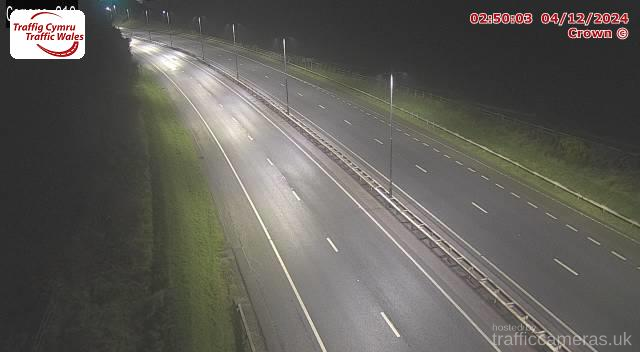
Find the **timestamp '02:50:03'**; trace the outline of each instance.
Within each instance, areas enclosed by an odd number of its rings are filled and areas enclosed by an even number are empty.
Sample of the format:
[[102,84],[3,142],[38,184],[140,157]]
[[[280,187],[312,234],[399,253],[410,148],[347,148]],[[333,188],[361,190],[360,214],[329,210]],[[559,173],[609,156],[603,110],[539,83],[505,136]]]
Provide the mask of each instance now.
[[533,23],[533,17],[532,13],[527,12],[523,13],[515,13],[513,14],[505,12],[498,12],[489,14],[481,12],[481,13],[472,12],[469,16],[469,20],[471,24],[513,24],[520,25],[524,24],[528,25]]

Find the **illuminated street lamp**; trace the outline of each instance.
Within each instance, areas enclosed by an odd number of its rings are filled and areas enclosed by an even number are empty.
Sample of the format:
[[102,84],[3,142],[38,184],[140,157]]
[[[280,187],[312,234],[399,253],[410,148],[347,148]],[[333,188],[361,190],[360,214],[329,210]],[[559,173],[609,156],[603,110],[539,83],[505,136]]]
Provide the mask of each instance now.
[[127,20],[131,19],[130,18],[130,15],[128,7],[126,10],[127,16]]
[[290,114],[289,99],[288,88],[287,69],[286,48],[286,40],[284,37],[282,40],[283,45],[283,49],[284,69],[285,91],[286,97],[286,110],[288,116]]
[[238,54],[236,46],[236,41],[235,24],[232,24],[233,42],[235,50],[235,58],[236,74],[236,78],[238,81],[239,77],[238,58]]

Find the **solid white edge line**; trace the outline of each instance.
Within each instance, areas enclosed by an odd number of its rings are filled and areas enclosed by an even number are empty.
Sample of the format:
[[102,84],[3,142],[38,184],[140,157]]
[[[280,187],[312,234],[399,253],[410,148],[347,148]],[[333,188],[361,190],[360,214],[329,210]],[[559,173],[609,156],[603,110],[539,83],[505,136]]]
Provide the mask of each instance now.
[[427,170],[426,170],[420,166],[416,164],[415,167],[417,168],[424,173],[427,173]]
[[307,151],[288,135],[276,124],[272,121],[251,102],[246,99],[240,94],[218,78],[209,72],[188,60],[186,61],[206,73],[226,87],[244,101],[295,145],[306,156],[350,198],[385,235],[416,267],[427,279],[449,302],[485,340],[495,351],[502,351],[470,316],[462,308],[422,266],[417,261],[383,226],[377,221],[365,207],[361,204],[326,170],[314,159],[309,155]]
[[339,251],[338,249],[333,242],[329,237],[326,237],[326,239],[334,251],[334,252],[338,253]]
[[486,214],[488,214],[488,212],[484,209],[478,205],[474,202],[471,202],[473,205],[475,207],[481,211]]
[[322,352],[328,352],[308,311],[290,274],[263,220],[253,202],[235,168],[228,157],[224,149],[208,124],[197,108],[177,84],[163,71],[154,63],[150,62],[153,66],[167,78],[185,98],[196,112],[221,151],[227,163],[231,169],[261,226],[262,229],[269,242],[274,253],[293,291],[306,319],[310,326]]
[[556,258],[554,258],[554,261],[565,269],[571,273],[575,276],[579,276],[579,274],[574,270],[568,266],[558,259]]
[[613,255],[622,260],[625,261],[627,260],[627,258],[615,251],[610,251],[612,255]]
[[394,325],[386,315],[385,313],[381,311],[380,313],[386,323],[392,331],[396,338],[402,337],[401,336],[398,331]]

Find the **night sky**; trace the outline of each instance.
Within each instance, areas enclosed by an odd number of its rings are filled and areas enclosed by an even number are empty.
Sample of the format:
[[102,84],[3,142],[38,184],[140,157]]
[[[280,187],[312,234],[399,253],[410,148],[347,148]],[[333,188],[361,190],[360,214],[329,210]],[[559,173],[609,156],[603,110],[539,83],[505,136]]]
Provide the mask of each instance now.
[[[421,86],[446,96],[466,99],[537,114],[538,122],[570,129],[581,128],[593,134],[620,136],[631,142],[639,135],[637,100],[639,93],[640,34],[638,24],[637,1],[599,2],[578,1],[494,2],[410,1],[318,0],[314,1],[185,0],[172,2],[170,6],[183,16],[205,13],[211,26],[220,32],[226,23],[237,22],[242,24],[241,35],[268,46],[276,36],[295,37],[292,53],[352,65],[372,74],[403,70],[408,73],[407,85]],[[567,36],[568,24],[563,27],[540,24],[540,13],[561,11],[629,12],[631,21],[626,27],[631,33],[627,40],[570,40]],[[473,25],[468,22],[470,12],[533,12],[533,25]],[[615,28],[619,26],[591,26],[592,29]],[[164,4],[167,0],[158,0],[155,4]]]

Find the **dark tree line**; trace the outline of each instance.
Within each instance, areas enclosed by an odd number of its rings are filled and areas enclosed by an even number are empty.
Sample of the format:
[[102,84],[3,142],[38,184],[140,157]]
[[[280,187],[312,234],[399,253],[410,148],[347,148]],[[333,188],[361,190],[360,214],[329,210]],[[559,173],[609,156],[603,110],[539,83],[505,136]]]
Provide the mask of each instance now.
[[37,338],[36,333],[41,325],[47,328],[41,336],[42,351],[139,350],[144,314],[136,309],[145,305],[149,282],[151,228],[148,202],[149,184],[144,135],[132,92],[137,70],[131,59],[127,42],[111,24],[97,1],[80,1],[80,7],[86,14],[86,56],[80,61],[13,60],[5,49],[0,137],[2,147],[0,192],[3,205],[0,226],[0,351],[30,350]]

